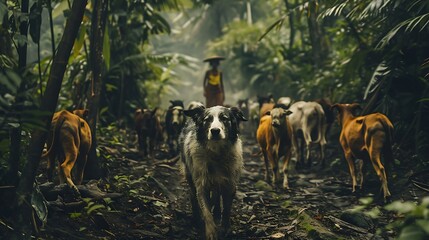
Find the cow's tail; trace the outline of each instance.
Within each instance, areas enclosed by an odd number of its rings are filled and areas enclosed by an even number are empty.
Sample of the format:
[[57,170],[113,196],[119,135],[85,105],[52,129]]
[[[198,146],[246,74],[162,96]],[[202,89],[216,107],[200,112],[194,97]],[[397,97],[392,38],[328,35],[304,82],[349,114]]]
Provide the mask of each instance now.
[[49,149],[44,153],[42,154],[42,158],[43,158],[51,154],[52,151],[54,151],[56,140],[59,136],[59,131],[65,120],[65,119],[61,114],[58,119],[55,123],[53,132],[52,139],[51,143],[47,145],[50,145]]

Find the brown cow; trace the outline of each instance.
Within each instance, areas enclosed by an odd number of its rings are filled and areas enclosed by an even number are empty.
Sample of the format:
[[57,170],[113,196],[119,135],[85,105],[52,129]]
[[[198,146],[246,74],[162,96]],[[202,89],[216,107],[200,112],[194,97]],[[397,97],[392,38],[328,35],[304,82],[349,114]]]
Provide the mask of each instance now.
[[150,155],[150,157],[154,157],[154,151],[157,146],[162,142],[162,127],[160,123],[160,118],[156,115],[157,107],[153,110],[145,109],[137,109],[134,116],[135,122],[135,129],[137,133],[138,137],[139,150],[143,151],[144,157]]
[[[340,136],[340,143],[343,149],[345,157],[348,163],[352,181],[353,193],[357,184],[354,162],[352,158],[361,159],[371,162],[380,180],[385,200],[391,195],[388,188],[388,184],[385,169],[381,162],[381,154],[384,154],[385,164],[388,164],[393,161],[393,156],[391,146],[392,142],[393,126],[389,119],[384,115],[380,113],[375,113],[364,116],[354,116],[353,111],[358,108],[360,108],[359,104],[354,103],[352,104],[335,104],[331,107],[339,111],[338,119],[342,129]],[[360,182],[362,188],[362,179],[361,177]],[[362,172],[358,174],[362,176]]]
[[[48,136],[47,142],[48,150],[42,157],[49,156],[48,167],[47,165],[48,176],[48,180],[52,181],[53,170],[55,166],[55,159],[59,158],[59,174],[60,183],[65,183],[74,190],[76,194],[80,194],[75,184],[81,184],[82,182],[84,171],[87,160],[87,156],[92,143],[92,137],[90,128],[86,121],[82,118],[75,114],[65,110],[54,113],[51,123],[51,129]],[[86,117],[87,113],[87,110],[73,111]],[[74,170],[73,179],[71,175],[72,169]]]
[[272,180],[273,184],[277,183],[280,177],[278,168],[279,158],[285,156],[282,170],[284,175],[283,188],[289,189],[287,173],[288,175],[288,164],[291,157],[292,143],[292,129],[286,116],[292,113],[290,110],[285,109],[283,105],[275,105],[273,109],[266,114],[270,114],[262,117],[257,131],[257,139],[264,157],[265,169],[265,180],[269,182],[268,163],[271,165],[272,171]]

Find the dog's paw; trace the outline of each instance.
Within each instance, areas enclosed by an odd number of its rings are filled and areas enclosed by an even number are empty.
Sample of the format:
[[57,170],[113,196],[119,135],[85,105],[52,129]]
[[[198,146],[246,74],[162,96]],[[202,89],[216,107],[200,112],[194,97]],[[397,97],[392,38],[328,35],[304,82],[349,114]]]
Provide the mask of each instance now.
[[205,228],[205,232],[206,240],[216,240],[218,239],[217,235],[216,226],[213,224],[206,224]]

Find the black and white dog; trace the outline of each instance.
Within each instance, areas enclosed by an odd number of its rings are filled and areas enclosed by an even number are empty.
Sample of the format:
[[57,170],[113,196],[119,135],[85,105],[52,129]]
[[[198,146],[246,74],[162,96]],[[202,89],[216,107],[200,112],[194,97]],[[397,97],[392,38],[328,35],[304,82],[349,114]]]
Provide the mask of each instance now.
[[[181,158],[184,165],[185,175],[190,187],[192,210],[194,219],[199,223],[203,222],[205,229],[205,237],[207,240],[212,239],[217,239],[217,234],[216,225],[222,218],[221,229],[221,235],[228,233],[230,225],[230,216],[232,203],[235,193],[243,163],[242,154],[242,145],[239,135],[239,121],[247,121],[241,111],[237,108],[228,108],[220,106],[216,106],[206,109],[199,107],[184,111],[184,114],[192,119],[187,121],[185,126],[182,131],[179,139],[181,147]],[[221,198],[223,202],[221,210]],[[213,207],[213,215],[211,212]]]

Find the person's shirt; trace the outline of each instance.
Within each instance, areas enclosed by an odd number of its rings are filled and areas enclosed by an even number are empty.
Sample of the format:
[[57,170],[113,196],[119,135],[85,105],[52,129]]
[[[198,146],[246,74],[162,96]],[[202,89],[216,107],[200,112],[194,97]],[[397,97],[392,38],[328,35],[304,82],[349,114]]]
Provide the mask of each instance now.
[[214,74],[211,70],[208,75],[208,83],[211,85],[216,86],[220,84],[221,82],[221,74],[219,70],[217,73],[218,74]]

